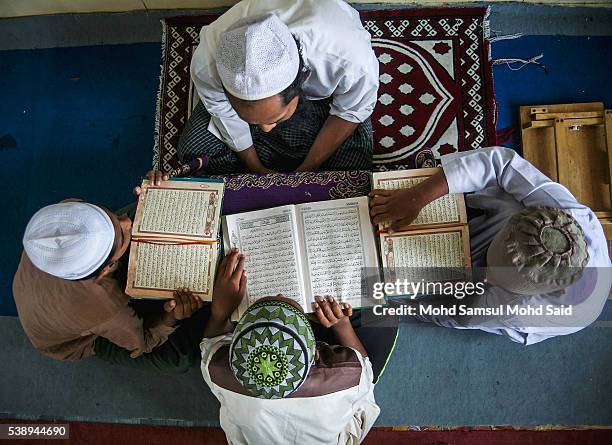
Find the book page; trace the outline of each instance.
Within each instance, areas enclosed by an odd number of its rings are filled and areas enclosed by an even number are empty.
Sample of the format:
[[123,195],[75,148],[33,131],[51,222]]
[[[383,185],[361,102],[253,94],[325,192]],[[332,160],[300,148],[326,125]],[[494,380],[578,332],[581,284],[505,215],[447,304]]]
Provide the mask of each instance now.
[[297,210],[303,235],[303,243],[306,260],[305,267],[306,293],[309,305],[316,295],[331,295],[356,307],[361,306],[362,288],[362,267],[378,268],[378,260],[373,228],[370,221],[367,197],[352,198],[297,205]]
[[135,236],[165,236],[194,237],[216,239],[220,217],[220,212],[223,184],[201,182],[171,181],[162,181],[162,185],[158,187],[151,186],[148,181],[143,181],[143,193],[135,221]]
[[386,276],[385,278],[394,280],[399,278],[411,281],[423,279],[427,281],[443,281],[463,278],[463,268],[468,267],[470,262],[466,227],[457,229],[444,229],[428,232],[424,230],[397,233],[393,235],[381,234],[381,254]]
[[295,224],[295,212],[293,206],[284,206],[276,208],[225,216],[224,234],[226,253],[233,247],[239,248],[246,258],[246,268],[248,275],[247,296],[241,305],[241,310],[245,309],[260,298],[281,294],[296,301],[304,307],[302,278],[300,270],[300,263],[298,242]]
[[170,296],[178,288],[184,287],[199,295],[210,296],[213,284],[217,255],[217,244],[192,244],[182,245],[141,243],[133,242],[130,261],[135,257],[135,264],[129,266],[133,269],[131,287],[136,291],[133,295],[144,296]]
[[463,251],[463,242],[461,238],[461,232],[457,230],[448,232],[413,234],[409,233],[397,234],[392,236],[386,235],[381,237],[385,267],[463,267],[465,263]]
[[[417,226],[456,223],[461,222],[461,212],[455,194],[448,194],[433,201],[422,209],[419,215],[409,226]],[[439,169],[418,169],[420,170],[373,173],[373,188],[392,190],[407,188],[411,188],[426,179]],[[421,170],[428,170],[419,176],[408,177],[405,175],[412,175]]]

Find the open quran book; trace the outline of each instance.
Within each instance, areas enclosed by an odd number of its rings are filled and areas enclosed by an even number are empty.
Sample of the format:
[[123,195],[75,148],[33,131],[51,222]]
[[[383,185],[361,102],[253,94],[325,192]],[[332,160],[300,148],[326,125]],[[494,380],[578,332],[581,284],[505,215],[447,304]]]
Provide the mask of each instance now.
[[[465,204],[463,194],[447,194],[424,207],[414,221],[393,234],[387,233],[385,224],[380,226],[380,244],[382,264],[387,280],[402,278],[412,279],[403,275],[424,275],[426,280],[448,280],[466,278],[461,276],[463,269],[471,267],[470,245]],[[420,169],[372,173],[372,189],[393,189],[410,188],[438,172],[439,168]],[[398,269],[402,269],[402,273],[394,274]],[[432,274],[440,275],[434,278]]]
[[219,249],[219,238],[220,216],[224,186],[223,180],[176,180],[162,181],[160,186],[153,186],[147,179],[142,184],[143,191],[139,200],[133,225],[126,292],[130,296],[142,298],[169,298],[177,288],[184,287],[206,300],[211,300]]
[[[466,278],[458,275],[471,265],[466,213],[463,195],[447,195],[426,206],[415,221],[400,232],[390,235],[380,228],[380,253],[377,244],[375,229],[371,222],[367,197],[352,198],[285,206],[227,216],[223,218],[224,246],[226,253],[234,246],[246,255],[248,275],[247,295],[231,318],[237,320],[251,304],[261,298],[281,294],[298,302],[306,312],[312,312],[311,304],[315,295],[331,295],[358,308],[381,303],[369,298],[369,283],[381,280],[381,265],[387,281],[406,276],[394,274],[396,270],[410,270],[412,280],[421,280],[424,268],[427,278],[442,281]],[[385,189],[411,187],[439,170],[434,168],[373,174],[373,187]],[[431,269],[442,272],[442,276],[431,277]]]
[[332,295],[357,307],[361,306],[362,284],[362,268],[367,267],[378,271],[379,264],[373,227],[370,220],[367,196],[344,199],[285,206],[233,215],[224,217],[223,233],[226,252],[233,247],[238,247],[247,259],[248,274],[247,295],[231,319],[237,319],[254,302],[263,297],[281,294],[298,302],[306,312],[312,312],[311,304],[315,295]]

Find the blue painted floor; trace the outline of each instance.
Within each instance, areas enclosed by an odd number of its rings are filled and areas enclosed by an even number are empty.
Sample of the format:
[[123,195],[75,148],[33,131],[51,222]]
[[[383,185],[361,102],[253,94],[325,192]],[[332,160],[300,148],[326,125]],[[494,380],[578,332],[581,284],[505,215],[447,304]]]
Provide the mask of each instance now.
[[[0,315],[16,315],[11,289],[12,278],[18,263],[22,234],[28,219],[40,207],[68,197],[77,197],[118,208],[132,199],[130,191],[151,164],[155,107],[161,51],[158,43],[32,50],[0,51],[0,163],[3,167],[3,179],[0,190],[9,211],[0,223],[3,254],[0,258]],[[533,64],[515,72],[504,65],[494,66],[494,80],[499,114],[498,129],[517,124],[519,104],[557,103],[602,100],[612,108],[612,37],[526,36],[520,39],[493,43],[492,58],[522,57],[528,58],[543,52],[548,74]]]
[[132,199],[131,190],[151,165],[155,107],[161,53],[160,44],[128,45],[9,51],[0,51],[0,162],[3,179],[0,186],[0,195],[4,197],[8,211],[0,221],[3,254],[0,258],[0,315],[16,315],[11,289],[13,276],[19,261],[23,231],[30,216],[42,206],[70,197],[77,197],[113,208],[121,207]]
[[[608,109],[612,106],[612,37],[556,36],[525,36],[519,39],[498,41],[492,44],[492,59],[516,58],[529,59],[542,53],[544,57],[538,61],[545,65],[547,72],[535,65],[528,65],[517,71],[513,71],[505,65],[494,65],[494,86],[498,107],[498,129],[513,126],[518,127],[518,107],[522,105],[603,101]],[[512,68],[518,68],[522,64],[513,64]]]

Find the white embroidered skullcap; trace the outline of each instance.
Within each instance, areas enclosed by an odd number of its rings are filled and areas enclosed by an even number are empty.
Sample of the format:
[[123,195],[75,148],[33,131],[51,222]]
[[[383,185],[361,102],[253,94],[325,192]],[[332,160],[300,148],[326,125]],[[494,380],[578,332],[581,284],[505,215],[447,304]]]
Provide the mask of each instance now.
[[275,14],[267,14],[259,17],[242,19],[220,35],[216,56],[216,65],[223,85],[230,94],[240,99],[247,100],[257,100],[273,96],[281,92],[293,82],[298,73],[300,61],[297,45],[288,27]]
[[35,213],[27,225],[23,239],[24,249],[31,262],[39,269],[54,276],[70,280],[75,280],[86,277],[94,272],[106,261],[114,245],[115,232],[112,222],[108,214],[100,208],[91,204],[80,202],[67,202],[47,206]]

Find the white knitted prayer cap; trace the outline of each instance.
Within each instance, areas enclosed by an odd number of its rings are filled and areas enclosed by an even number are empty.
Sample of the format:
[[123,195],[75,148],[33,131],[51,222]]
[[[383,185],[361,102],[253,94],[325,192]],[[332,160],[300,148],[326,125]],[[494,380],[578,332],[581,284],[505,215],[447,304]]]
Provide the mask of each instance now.
[[300,62],[297,45],[288,27],[274,13],[241,20],[220,35],[216,56],[216,66],[223,85],[230,94],[240,99],[247,100],[257,100],[273,96],[281,92],[291,84],[297,76]]
[[108,214],[99,207],[84,202],[67,202],[47,206],[35,213],[27,225],[23,239],[24,249],[31,262],[38,268],[47,273],[64,279],[75,280],[83,278],[93,273],[106,261],[114,245],[115,232],[112,222]]

